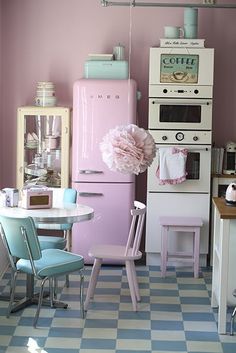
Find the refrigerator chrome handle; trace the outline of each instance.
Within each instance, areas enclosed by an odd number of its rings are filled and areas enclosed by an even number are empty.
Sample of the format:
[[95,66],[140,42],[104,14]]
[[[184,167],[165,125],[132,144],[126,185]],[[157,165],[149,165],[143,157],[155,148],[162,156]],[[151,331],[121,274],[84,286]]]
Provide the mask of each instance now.
[[86,169],[84,170],[79,170],[79,174],[101,174],[104,172],[100,170],[94,170]]
[[90,197],[97,196],[101,196],[105,195],[103,193],[89,192],[78,192],[78,195],[84,197]]

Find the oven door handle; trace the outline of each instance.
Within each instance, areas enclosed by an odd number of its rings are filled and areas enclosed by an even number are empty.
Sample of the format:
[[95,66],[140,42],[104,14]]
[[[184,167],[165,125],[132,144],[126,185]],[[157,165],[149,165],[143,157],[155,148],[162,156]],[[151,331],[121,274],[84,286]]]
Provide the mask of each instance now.
[[186,105],[193,106],[202,105],[206,105],[208,106],[212,104],[212,100],[211,99],[205,100],[201,100],[197,99],[196,101],[192,100],[180,99],[155,99],[157,100],[152,100],[152,104],[156,104],[171,105]]
[[200,146],[194,145],[189,146],[189,145],[171,144],[173,145],[156,145],[156,149],[158,150],[160,148],[167,148],[176,147],[180,149],[187,149],[189,153],[190,152],[205,151],[211,151],[211,146]]

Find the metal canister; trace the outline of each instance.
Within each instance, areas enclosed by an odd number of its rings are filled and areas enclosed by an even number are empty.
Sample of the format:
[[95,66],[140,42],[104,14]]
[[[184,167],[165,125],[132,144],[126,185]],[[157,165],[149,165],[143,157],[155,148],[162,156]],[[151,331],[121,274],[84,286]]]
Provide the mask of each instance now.
[[115,60],[124,61],[125,59],[125,50],[124,45],[123,47],[120,43],[119,45],[114,47],[113,50],[114,61]]
[[4,188],[3,191],[5,192],[6,196],[6,205],[4,206],[11,207],[16,207],[18,206],[19,198],[19,190],[14,188]]

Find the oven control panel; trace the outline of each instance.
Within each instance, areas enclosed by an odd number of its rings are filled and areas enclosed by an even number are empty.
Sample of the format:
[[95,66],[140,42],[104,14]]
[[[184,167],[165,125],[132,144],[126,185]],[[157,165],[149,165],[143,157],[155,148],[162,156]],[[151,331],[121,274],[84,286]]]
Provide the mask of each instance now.
[[205,145],[211,145],[211,131],[194,131],[184,130],[180,131],[176,130],[154,130],[150,129],[149,131],[153,137],[156,143],[161,144],[177,144]]
[[198,86],[194,85],[186,86],[180,85],[176,86],[164,84],[160,85],[149,85],[149,97],[176,98],[212,98],[213,96],[213,86]]

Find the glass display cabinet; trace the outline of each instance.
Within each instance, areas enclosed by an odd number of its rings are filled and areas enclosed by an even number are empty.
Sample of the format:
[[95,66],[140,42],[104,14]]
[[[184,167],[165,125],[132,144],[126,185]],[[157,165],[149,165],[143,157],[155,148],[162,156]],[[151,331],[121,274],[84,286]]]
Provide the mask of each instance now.
[[16,182],[18,190],[24,186],[43,185],[51,187],[69,187],[69,165],[70,131],[70,109],[63,107],[18,107],[17,122],[17,173]]

